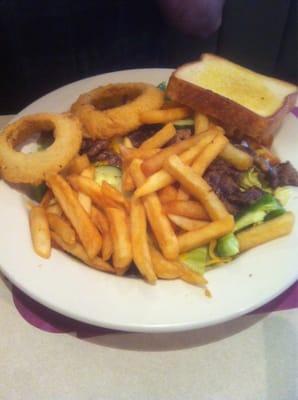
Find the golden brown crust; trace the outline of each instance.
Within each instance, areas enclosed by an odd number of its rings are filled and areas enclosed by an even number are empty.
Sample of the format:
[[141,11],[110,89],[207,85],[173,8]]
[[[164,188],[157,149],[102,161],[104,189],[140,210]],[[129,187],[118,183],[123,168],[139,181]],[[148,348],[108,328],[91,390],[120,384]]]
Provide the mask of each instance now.
[[[63,169],[79,151],[82,138],[81,125],[77,118],[71,115],[63,114],[42,113],[23,117],[7,126],[0,136],[0,165],[2,177],[9,182],[18,183],[28,183],[36,185],[42,182],[48,174],[57,173]],[[15,147],[36,132],[48,131],[53,130],[54,143],[43,151],[26,154],[16,150]]]
[[[163,105],[164,99],[164,93],[152,85],[144,83],[122,83],[120,84],[111,84],[91,90],[91,91],[81,95],[76,102],[72,105],[71,110],[80,119],[85,131],[84,135],[93,138],[109,138],[116,136],[124,135],[138,128],[142,125],[139,116],[142,112],[152,110],[158,109]],[[125,104],[110,108],[109,105],[113,105],[113,99],[116,99],[117,106],[117,100],[127,97],[131,100]]]
[[273,114],[267,117],[263,117],[241,105],[227,98],[177,77],[175,71],[170,78],[168,86],[167,93],[172,99],[188,106],[197,111],[201,112],[218,120],[226,130],[227,134],[232,136],[237,134],[250,136],[255,140],[265,145],[270,145],[273,139],[273,135],[281,123],[285,115],[294,107],[297,97],[297,92],[291,94],[285,98],[281,107]]

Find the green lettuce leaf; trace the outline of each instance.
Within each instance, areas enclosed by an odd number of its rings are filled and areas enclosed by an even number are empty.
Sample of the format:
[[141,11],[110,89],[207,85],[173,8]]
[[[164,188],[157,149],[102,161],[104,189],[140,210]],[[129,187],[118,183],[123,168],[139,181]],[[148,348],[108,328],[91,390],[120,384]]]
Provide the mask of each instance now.
[[180,255],[180,261],[188,267],[195,272],[202,274],[204,274],[206,266],[208,255],[208,250],[206,246],[204,246]]
[[258,170],[254,167],[252,167],[242,175],[240,183],[240,187],[245,190],[250,188],[252,187],[256,187],[263,190],[264,191],[270,193],[272,193],[272,189],[270,188],[266,182],[261,181]]
[[103,181],[105,181],[120,191],[122,190],[122,174],[121,170],[117,167],[106,165],[102,165],[98,164],[96,165],[95,174],[95,181],[100,187]]
[[217,242],[216,251],[215,249],[216,253],[219,257],[231,257],[237,255],[240,251],[239,247],[239,243],[236,237],[233,233],[230,233],[220,238]]

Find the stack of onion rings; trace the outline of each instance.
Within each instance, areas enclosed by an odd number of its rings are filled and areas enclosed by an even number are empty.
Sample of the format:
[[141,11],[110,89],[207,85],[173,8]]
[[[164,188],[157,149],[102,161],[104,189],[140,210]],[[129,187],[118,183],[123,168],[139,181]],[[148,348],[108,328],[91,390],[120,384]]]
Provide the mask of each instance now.
[[[40,184],[49,174],[57,173],[63,169],[79,151],[82,139],[81,123],[73,116],[65,114],[58,114],[43,113],[23,117],[5,128],[0,136],[0,166],[2,177],[9,182],[18,183]],[[54,140],[53,144],[43,151],[28,154],[17,151],[15,147],[20,144],[34,133],[41,132],[48,132],[53,131]]]
[[163,105],[164,99],[164,93],[160,90],[152,85],[144,83],[120,83],[118,84],[111,84],[94,89],[80,96],[76,102],[72,105],[71,110],[80,120],[84,129],[84,135],[94,139],[99,138],[103,138],[107,139],[116,136],[124,135],[140,127],[142,123],[139,118],[141,112],[158,109]]

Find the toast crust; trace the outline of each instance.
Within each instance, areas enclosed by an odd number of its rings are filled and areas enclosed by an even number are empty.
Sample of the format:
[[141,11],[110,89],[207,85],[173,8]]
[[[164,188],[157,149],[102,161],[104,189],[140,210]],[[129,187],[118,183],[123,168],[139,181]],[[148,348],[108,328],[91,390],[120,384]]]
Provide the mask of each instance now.
[[[214,118],[220,122],[226,131],[228,136],[249,136],[259,143],[270,146],[273,140],[273,136],[286,115],[295,105],[297,98],[298,92],[296,91],[285,97],[283,102],[277,111],[269,116],[264,117],[250,110],[244,106],[228,98],[180,78],[175,75],[179,69],[172,73],[168,84],[167,93],[172,99]],[[193,65],[193,62],[183,66],[184,69],[187,65]]]

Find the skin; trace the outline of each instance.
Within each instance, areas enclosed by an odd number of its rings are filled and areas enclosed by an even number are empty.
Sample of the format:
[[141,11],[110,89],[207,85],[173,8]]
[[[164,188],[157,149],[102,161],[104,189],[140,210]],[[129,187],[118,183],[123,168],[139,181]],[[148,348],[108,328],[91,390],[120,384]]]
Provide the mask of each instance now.
[[186,34],[189,34],[194,36],[207,37],[216,31],[221,26],[223,8],[225,0],[158,0],[162,12],[169,23],[177,29]]

